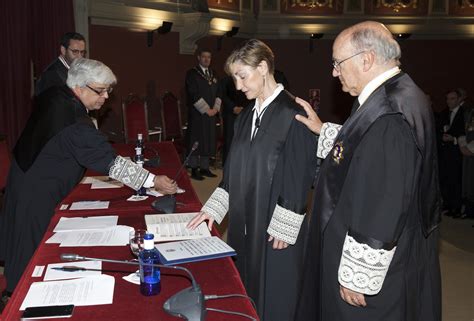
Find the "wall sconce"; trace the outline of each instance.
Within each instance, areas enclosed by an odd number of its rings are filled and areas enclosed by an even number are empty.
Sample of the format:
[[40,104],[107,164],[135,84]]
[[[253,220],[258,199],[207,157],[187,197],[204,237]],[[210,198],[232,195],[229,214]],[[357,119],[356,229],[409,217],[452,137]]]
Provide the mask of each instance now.
[[314,47],[313,40],[316,39],[316,40],[320,39],[325,35],[322,33],[311,33],[309,39],[309,51],[310,53],[313,52]]
[[223,35],[218,38],[217,41],[217,51],[219,51],[221,50],[222,42],[223,38],[226,37],[231,37],[235,36],[238,32],[239,31],[239,27],[232,27],[232,29],[228,31]]
[[155,30],[147,31],[147,47],[152,47],[153,43],[153,36],[155,31],[159,34],[166,34],[170,32],[173,24],[173,22],[163,21],[161,26]]

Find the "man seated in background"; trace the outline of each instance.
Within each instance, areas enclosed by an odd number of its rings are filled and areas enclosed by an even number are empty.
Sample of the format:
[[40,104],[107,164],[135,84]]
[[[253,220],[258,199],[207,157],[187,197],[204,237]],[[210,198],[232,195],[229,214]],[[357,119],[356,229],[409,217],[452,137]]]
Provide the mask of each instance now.
[[99,61],[80,58],[74,60],[68,73],[67,86],[51,88],[38,97],[38,103],[30,117],[13,151],[13,156],[7,184],[3,207],[0,217],[0,261],[5,261],[5,275],[7,280],[6,297],[14,290],[34,252],[42,239],[57,206],[81,180],[86,169],[90,169],[106,174],[115,179],[136,190],[142,187],[153,187],[166,195],[176,193],[176,183],[165,176],[156,176],[132,162],[120,156],[116,156],[113,148],[107,141],[106,137],[95,128],[88,115],[89,111],[100,109],[112,90],[112,86],[116,83],[116,77],[108,67]]

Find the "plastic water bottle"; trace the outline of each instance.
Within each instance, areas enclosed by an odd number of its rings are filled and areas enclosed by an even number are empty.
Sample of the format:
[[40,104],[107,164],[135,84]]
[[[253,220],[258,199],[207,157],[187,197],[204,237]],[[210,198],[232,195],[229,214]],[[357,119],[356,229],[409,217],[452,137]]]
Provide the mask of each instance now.
[[150,296],[159,294],[161,290],[161,280],[160,269],[159,267],[143,265],[143,263],[152,264],[160,264],[159,252],[154,245],[154,234],[147,233],[144,237],[144,249],[140,252],[138,256],[140,265],[140,291],[142,295],[146,296]]
[[[143,167],[144,161],[143,149],[144,149],[143,139],[143,135],[139,132],[137,139],[137,141],[135,149],[135,155],[134,159],[135,163],[141,167]],[[146,195],[146,191],[144,187],[143,187],[138,190],[136,194],[142,196],[142,195]]]

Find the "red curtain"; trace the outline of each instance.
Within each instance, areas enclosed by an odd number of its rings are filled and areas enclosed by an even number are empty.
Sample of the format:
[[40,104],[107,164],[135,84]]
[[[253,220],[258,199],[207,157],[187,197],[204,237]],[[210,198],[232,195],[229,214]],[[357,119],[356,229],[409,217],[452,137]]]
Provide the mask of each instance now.
[[36,74],[38,74],[58,55],[60,36],[67,31],[74,31],[74,23],[73,0],[44,0],[40,1],[24,0],[11,0],[7,1],[0,1],[0,37],[1,41],[0,60],[0,134],[7,136],[7,142],[11,149],[19,136],[30,114],[32,106],[33,76],[32,64],[37,69]]

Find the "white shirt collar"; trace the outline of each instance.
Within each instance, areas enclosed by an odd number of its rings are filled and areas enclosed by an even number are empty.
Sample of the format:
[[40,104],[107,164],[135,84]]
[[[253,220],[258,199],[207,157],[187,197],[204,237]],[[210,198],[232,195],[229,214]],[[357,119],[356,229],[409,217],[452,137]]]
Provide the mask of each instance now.
[[65,57],[59,56],[58,58],[67,69],[69,70],[70,68],[69,64],[68,64],[64,58]]
[[270,96],[265,99],[261,105],[260,104],[258,99],[255,99],[255,104],[252,110],[257,110],[258,114],[259,113],[273,101],[280,93],[280,92],[284,90],[284,88],[282,84],[277,84],[277,85],[274,91]]
[[361,107],[363,103],[364,103],[371,94],[382,84],[389,79],[401,72],[400,67],[396,66],[384,72],[373,79],[366,85],[358,97],[358,100]]
[[462,104],[459,104],[459,105],[452,110],[451,109],[451,114],[456,114]]

